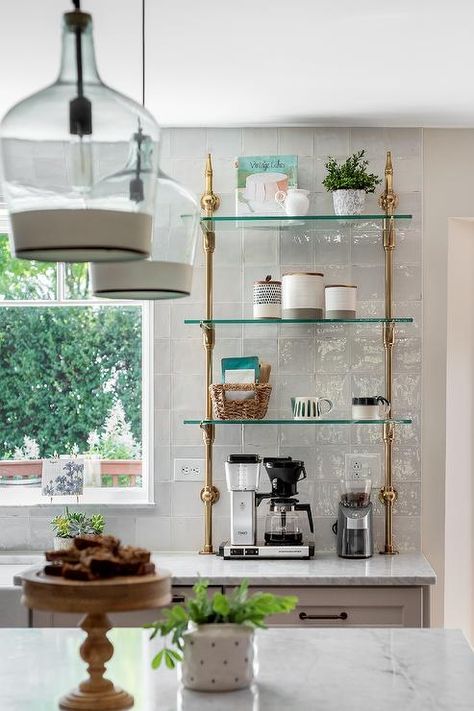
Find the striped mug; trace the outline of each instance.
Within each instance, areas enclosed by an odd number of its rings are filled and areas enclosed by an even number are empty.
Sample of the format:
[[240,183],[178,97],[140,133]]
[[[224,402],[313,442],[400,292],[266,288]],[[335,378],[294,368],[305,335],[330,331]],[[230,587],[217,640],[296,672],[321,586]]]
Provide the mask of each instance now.
[[327,414],[332,410],[333,404],[331,400],[321,397],[292,397],[291,401],[293,418],[299,420],[318,419]]

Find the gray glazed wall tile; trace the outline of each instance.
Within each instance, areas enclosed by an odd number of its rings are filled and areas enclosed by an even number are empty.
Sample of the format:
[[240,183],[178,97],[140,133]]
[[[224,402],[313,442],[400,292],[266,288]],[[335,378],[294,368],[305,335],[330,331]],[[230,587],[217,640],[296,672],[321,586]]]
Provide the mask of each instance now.
[[[277,235],[274,231],[269,232],[261,230],[245,230],[243,236],[243,260],[246,265],[262,265],[261,274],[262,272],[262,279],[265,278],[264,271],[273,265],[277,266],[279,271],[279,244]],[[275,277],[275,273],[271,276]]]
[[[222,158],[233,159],[241,154],[242,148],[242,129],[238,128],[207,128],[207,137],[206,152],[210,152]],[[216,180],[216,185],[218,184]]]
[[[396,327],[394,402],[397,414],[413,416],[413,425],[397,427],[394,454],[394,479],[400,494],[394,519],[395,536],[402,551],[420,548],[420,441],[422,295],[421,291],[422,205],[421,182],[421,133],[420,129],[326,128],[167,129],[163,132],[162,163],[168,172],[198,194],[202,193],[205,154],[213,152],[216,190],[222,194],[222,211],[234,205],[235,156],[247,154],[297,153],[299,157],[299,185],[311,190],[312,209],[332,212],[332,198],[321,186],[328,154],[342,159],[357,149],[366,147],[371,166],[382,172],[387,148],[392,150],[400,211],[413,212],[413,220],[398,224],[395,258],[395,314],[415,317],[415,324]],[[187,484],[173,481],[174,458],[203,458],[201,428],[182,424],[184,417],[203,417],[204,389],[204,354],[199,326],[184,326],[183,319],[204,317],[204,261],[200,237],[191,298],[154,304],[155,372],[155,470],[156,506],[149,510],[105,508],[114,528],[124,541],[161,549],[198,550],[203,542],[202,505],[198,496],[202,483]],[[277,279],[285,271],[323,271],[327,282],[358,284],[358,316],[381,316],[384,312],[383,252],[379,222],[367,221],[362,224],[320,223],[316,229],[304,227],[281,231],[254,230],[217,232],[215,318],[251,317],[253,282],[270,274]],[[282,409],[289,417],[291,395],[321,395],[334,399],[338,416],[350,414],[351,394],[383,394],[381,326],[340,327],[231,325],[217,328],[214,367],[218,378],[220,357],[248,352],[258,354],[273,364],[272,393],[269,415],[277,417]],[[264,455],[291,456],[305,460],[309,477],[301,489],[310,497],[316,516],[317,550],[335,550],[335,538],[330,528],[335,519],[345,452],[381,452],[381,426],[361,427],[293,425],[268,427],[256,425],[246,427],[242,439],[240,427],[217,426],[214,453],[214,476],[222,493],[214,518],[215,542],[228,537],[229,525],[224,465],[229,452],[254,451]],[[0,509],[3,524],[0,546],[18,549],[43,545],[48,535],[48,519],[63,508],[59,506],[31,510],[27,517],[24,509]],[[376,516],[376,532],[380,546],[383,539],[383,518]],[[380,190],[368,197],[367,206],[375,211]]]
[[278,129],[274,128],[243,128],[243,155],[270,155],[278,153]]
[[314,132],[312,128],[302,128],[296,131],[292,128],[278,128],[278,149],[280,154],[287,155],[296,154],[298,158],[308,156],[313,156],[313,140]]
[[350,128],[321,127],[314,130],[316,154],[321,157],[321,160],[326,161],[329,156],[346,157],[350,150]]

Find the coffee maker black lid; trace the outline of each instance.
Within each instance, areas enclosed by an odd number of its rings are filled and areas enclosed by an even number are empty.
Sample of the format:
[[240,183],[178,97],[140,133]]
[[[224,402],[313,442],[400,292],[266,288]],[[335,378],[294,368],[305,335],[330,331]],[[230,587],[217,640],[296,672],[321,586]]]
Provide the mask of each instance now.
[[261,458],[256,454],[230,454],[227,459],[227,463],[255,464],[261,462]]
[[271,466],[276,466],[274,467],[282,466],[286,466],[284,465],[293,460],[292,459],[289,455],[289,457],[265,457],[263,460],[263,465],[268,464]]

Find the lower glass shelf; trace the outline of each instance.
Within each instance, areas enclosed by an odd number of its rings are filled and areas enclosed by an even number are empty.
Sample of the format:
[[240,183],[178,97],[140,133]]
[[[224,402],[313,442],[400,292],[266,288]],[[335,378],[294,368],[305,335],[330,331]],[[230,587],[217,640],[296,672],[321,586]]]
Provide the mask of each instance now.
[[246,419],[230,420],[212,419],[208,420],[190,419],[186,419],[182,422],[187,425],[230,425],[234,424],[241,425],[371,425],[396,424],[411,424],[413,419],[407,418],[398,418],[382,420],[328,419],[303,419],[299,420],[291,418],[292,419]]
[[413,317],[399,317],[390,319],[379,317],[374,318],[332,319],[303,319],[297,318],[275,319],[267,319],[263,318],[259,319],[250,318],[220,319],[185,319],[183,324],[192,325],[200,325],[251,324],[260,325],[264,324],[275,325],[300,324],[379,324],[383,324],[391,322],[396,323],[413,323]]

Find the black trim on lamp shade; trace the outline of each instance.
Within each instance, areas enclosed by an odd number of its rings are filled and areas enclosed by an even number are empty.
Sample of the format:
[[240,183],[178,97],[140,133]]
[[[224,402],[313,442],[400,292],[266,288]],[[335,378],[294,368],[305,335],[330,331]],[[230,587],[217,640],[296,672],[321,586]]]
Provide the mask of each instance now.
[[96,296],[107,298],[109,294],[111,298],[122,298],[127,299],[134,298],[139,300],[168,299],[190,296],[190,292],[177,290],[165,289],[149,289],[145,288],[143,289],[97,289],[93,292]]
[[[148,253],[143,251],[129,248],[107,247],[96,244],[93,248],[85,246],[63,249],[56,247],[42,247],[38,249],[14,249],[15,255],[24,259],[55,263],[59,262],[72,263],[103,262],[120,261],[124,262],[131,261],[140,261],[148,258]],[[87,257],[82,253],[87,253]]]

